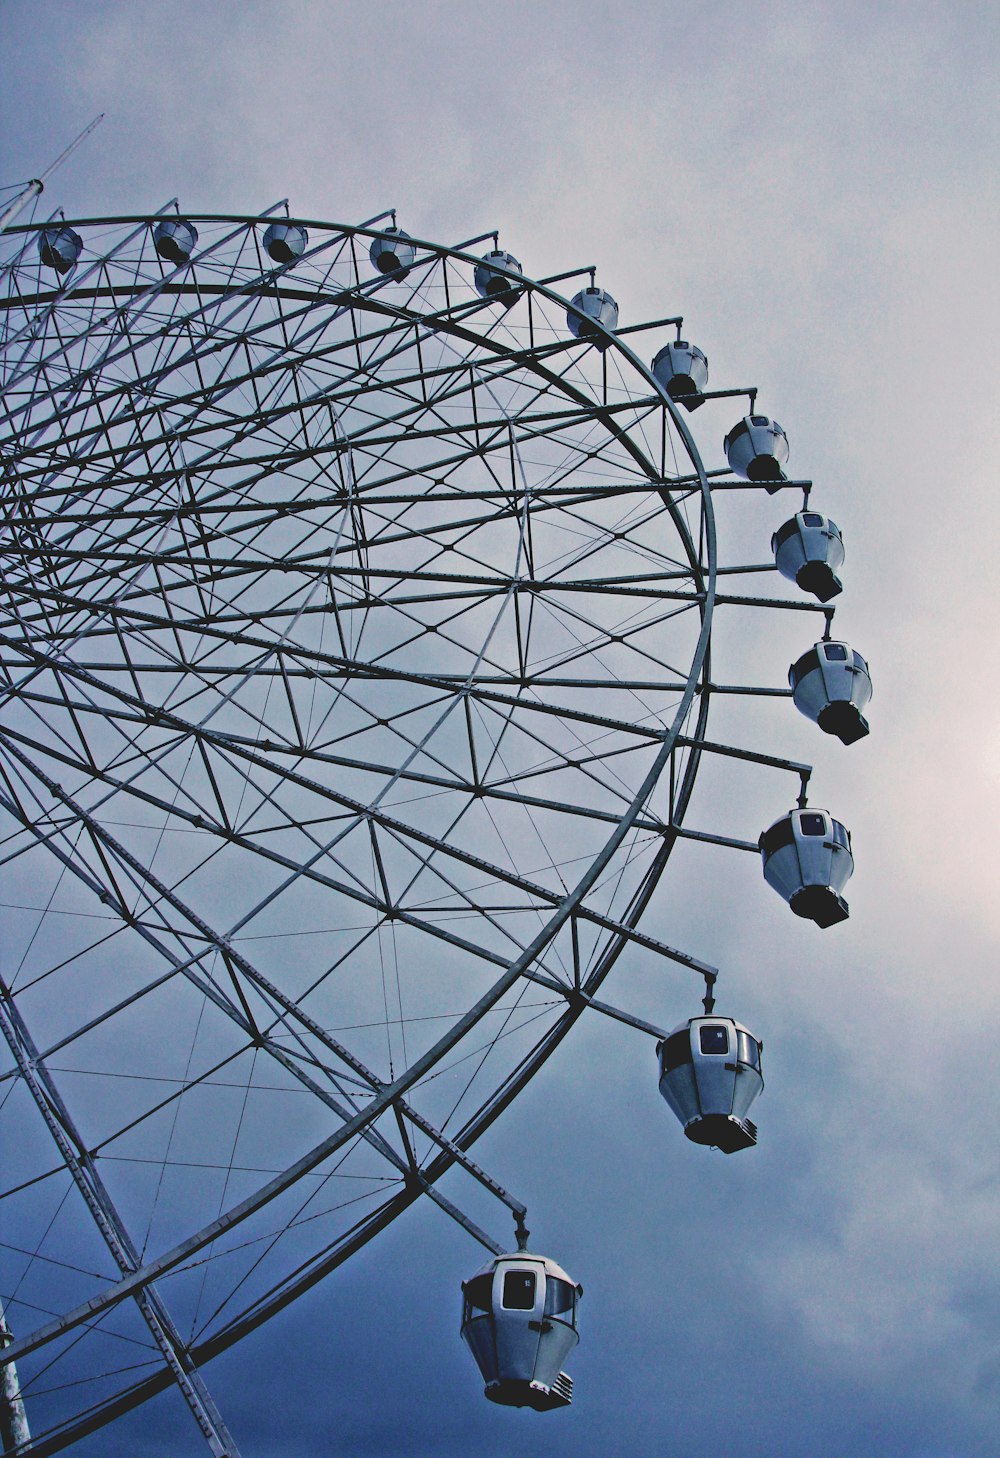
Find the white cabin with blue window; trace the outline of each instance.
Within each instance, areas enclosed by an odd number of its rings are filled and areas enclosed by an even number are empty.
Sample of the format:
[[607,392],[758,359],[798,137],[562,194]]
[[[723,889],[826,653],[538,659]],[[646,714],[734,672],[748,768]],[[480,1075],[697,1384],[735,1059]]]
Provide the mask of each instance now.
[[410,239],[410,235],[398,227],[390,227],[372,241],[369,252],[371,261],[379,272],[401,282],[406,278],[415,261],[416,251]]
[[279,221],[269,224],[263,235],[263,246],[271,260],[280,265],[291,263],[302,256],[306,248],[308,240],[308,232],[302,225]]
[[499,1404],[547,1411],[570,1405],[573,1381],[560,1368],[578,1341],[577,1314],[582,1288],[553,1260],[524,1250],[495,1257],[463,1285],[463,1309],[461,1333],[483,1376],[487,1398]]
[[153,230],[153,241],[157,254],[168,262],[178,265],[188,262],[198,241],[198,232],[195,226],[187,220],[179,218],[163,218],[157,222]]
[[794,913],[825,928],[847,919],[849,914],[848,905],[841,894],[854,869],[850,832],[825,810],[798,808],[781,818],[761,834],[759,841],[765,879],[789,904]]
[[694,1018],[678,1026],[657,1045],[660,1092],[681,1123],[687,1137],[695,1143],[715,1147],[728,1154],[754,1146],[757,1141],[757,1127],[746,1115],[762,1090],[761,1043],[747,1028],[732,1019],[713,1015]]
[[844,561],[844,546],[840,530],[832,520],[815,511],[803,510],[784,523],[772,536],[771,545],[780,574],[793,582],[825,603],[842,592],[842,583],[837,574]]
[[682,339],[663,346],[654,357],[651,367],[653,375],[669,396],[690,411],[694,411],[704,403],[702,396],[708,381],[708,358],[701,349]]
[[789,456],[789,446],[787,434],[777,422],[764,415],[752,414],[740,420],[724,438],[724,448],[730,468],[738,476],[749,481],[763,483],[770,493],[775,492],[785,478],[782,469]]
[[524,292],[524,284],[516,281],[523,273],[522,265],[512,254],[498,248],[484,255],[474,272],[474,283],[479,295],[508,309],[514,305]]
[[573,298],[567,311],[567,324],[570,331],[575,337],[589,341],[602,351],[607,349],[611,343],[609,333],[614,331],[618,325],[619,312],[617,303],[607,291],[592,285],[577,293]]
[[41,230],[38,239],[38,248],[41,262],[61,275],[69,272],[78,261],[82,248],[82,238],[75,230],[67,226],[53,226]]
[[869,725],[862,712],[873,694],[868,662],[845,642],[822,640],[802,655],[790,667],[788,677],[796,707],[826,733],[836,735],[845,745],[869,735]]

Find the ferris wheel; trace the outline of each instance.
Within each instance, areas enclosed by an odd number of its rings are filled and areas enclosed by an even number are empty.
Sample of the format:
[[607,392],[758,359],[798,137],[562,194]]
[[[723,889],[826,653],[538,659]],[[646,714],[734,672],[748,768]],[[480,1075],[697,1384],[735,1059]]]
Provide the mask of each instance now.
[[[692,1140],[735,1151],[756,1140],[747,1111],[761,1084],[758,1042],[740,1023],[714,1015],[715,967],[654,935],[641,918],[678,844],[693,839],[762,855],[765,877],[798,913],[826,926],[844,917],[851,837],[835,819],[805,802],[810,766],[709,736],[709,708],[720,695],[782,694],[845,743],[867,733],[868,665],[829,631],[844,549],[839,531],[784,474],[788,439],[747,390],[708,391],[707,362],[675,317],[628,325],[589,267],[535,280],[492,233],[450,247],[408,236],[387,213],[350,227],[292,218],[283,203],[258,216],[181,216],[174,202],[153,216],[50,220],[7,232],[2,277],[0,854],[6,931],[0,1011],[4,1039],[4,1299],[36,1454],[54,1453],[172,1384],[180,1387],[213,1453],[237,1453],[201,1373],[206,1362],[278,1312],[426,1195],[496,1258],[466,1289],[465,1333],[495,1400],[564,1406],[571,1388],[558,1367],[576,1338],[574,1282],[553,1262],[526,1253],[525,1207],[469,1153],[586,1011],[618,1018],[659,1040],[661,1090]],[[821,616],[784,687],[712,679],[713,623],[718,609]],[[686,821],[699,768],[708,755],[788,772],[796,804],[754,840]],[[669,1033],[598,995],[626,947],[692,978],[705,1011]],[[794,488],[803,494],[765,564],[719,553],[713,494]],[[511,1210],[520,1256],[478,1227],[438,1183],[456,1166]],[[750,407],[725,438],[726,465],[705,469],[688,418],[706,400],[742,395]],[[500,1370],[530,1322],[561,1334],[552,1372]],[[764,566],[798,584],[782,598],[755,588]]]

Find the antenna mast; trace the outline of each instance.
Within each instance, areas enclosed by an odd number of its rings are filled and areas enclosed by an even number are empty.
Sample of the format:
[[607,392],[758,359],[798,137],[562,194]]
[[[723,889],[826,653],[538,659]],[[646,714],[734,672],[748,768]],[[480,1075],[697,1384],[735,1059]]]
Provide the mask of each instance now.
[[89,134],[94,131],[106,115],[102,112],[86,127],[40,177],[30,180],[0,216],[0,234],[4,231],[18,214],[36,197],[43,191],[45,182],[54,172],[76,149]]

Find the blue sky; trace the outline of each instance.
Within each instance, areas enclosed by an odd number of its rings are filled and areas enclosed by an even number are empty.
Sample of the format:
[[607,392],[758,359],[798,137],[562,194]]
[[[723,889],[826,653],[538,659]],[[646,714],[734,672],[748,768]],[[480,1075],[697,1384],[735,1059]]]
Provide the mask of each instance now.
[[[246,1457],[512,1454],[542,1442],[554,1456],[655,1450],[684,1458],[733,1453],[755,1458],[978,1458],[995,1453],[1000,1374],[997,903],[993,829],[1000,815],[996,690],[997,16],[987,4],[644,4],[268,3],[1,0],[3,182],[35,176],[99,110],[108,118],[46,190],[70,217],[153,210],[176,194],[190,211],[254,212],[287,195],[294,214],[352,222],[393,206],[411,233],[451,241],[493,228],[536,275],[593,262],[629,321],[682,311],[713,365],[713,382],[753,383],[792,437],[792,462],[844,529],[848,554],[838,627],[870,658],[875,682],[871,739],[847,751],[822,743],[804,720],[781,729],[781,751],[816,762],[819,795],[853,830],[857,855],[850,922],[823,934],[793,918],[750,870],[705,851],[668,877],[649,910],[650,929],[726,968],[727,1001],[766,1041],[759,1149],[728,1161],[686,1144],[657,1094],[651,1047],[630,1030],[586,1020],[477,1152],[529,1204],[537,1237],[586,1287],[573,1410],[541,1418],[488,1406],[457,1332],[457,1283],[479,1265],[479,1251],[433,1208],[415,1210],[290,1312],[208,1369],[208,1380]],[[199,1451],[185,1410],[172,1395],[78,1449],[92,1455]],[[652,989],[626,960],[613,987],[618,1001],[661,999],[667,1026],[688,1013],[680,985]]]

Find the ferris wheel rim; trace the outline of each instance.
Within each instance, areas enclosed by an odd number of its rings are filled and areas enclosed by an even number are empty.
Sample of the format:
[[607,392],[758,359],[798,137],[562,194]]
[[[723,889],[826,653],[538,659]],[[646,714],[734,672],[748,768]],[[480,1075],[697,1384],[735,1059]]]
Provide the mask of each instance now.
[[[690,712],[707,659],[715,591],[715,572],[716,566],[713,511],[710,490],[701,459],[685,421],[681,420],[677,407],[635,353],[617,337],[611,336],[610,346],[619,351],[649,384],[651,394],[658,396],[684,443],[697,476],[707,540],[705,550],[709,561],[705,589],[698,604],[701,626],[696,650],[688,669],[685,689],[671,725],[650,769],[624,814],[585,874],[523,953],[512,961],[507,970],[487,995],[492,1005],[516,982],[533,963],[540,951],[573,914],[593,885],[610,856],[628,833],[675,747],[676,741]],[[404,1094],[474,1023],[461,1018],[454,1028],[463,1028],[458,1032],[452,1030],[386,1090],[379,1102],[364,1111],[367,1117],[358,1119],[356,1130],[341,1131],[344,1140],[374,1122],[375,1118]],[[545,1041],[545,1050],[535,1059],[518,1086],[523,1088],[586,1008],[584,1003],[577,1006],[567,1005]],[[640,886],[641,903],[627,927],[634,928],[642,909],[664,869],[669,849],[649,868]],[[446,257],[474,265],[478,260],[476,255],[413,238],[414,246],[427,249],[442,259]],[[317,223],[311,220],[289,219],[307,226],[325,229],[330,232],[359,234],[369,237],[379,237],[382,230]],[[265,215],[211,215],[185,214],[194,221],[232,222],[251,227]],[[524,275],[525,288],[538,292],[559,308],[570,309],[572,304],[542,284]],[[622,931],[613,944],[613,955],[601,959],[607,963],[597,983],[587,985],[591,991],[607,973],[628,942],[628,936]],[[137,1271],[128,1280],[129,1291],[123,1291],[121,1299],[132,1289],[147,1285],[163,1269],[161,1257],[141,1280],[135,1279],[142,1273]],[[117,222],[149,224],[149,214],[118,219],[87,219],[71,220],[78,226]],[[697,753],[689,758],[684,770],[684,783],[689,794],[696,767]],[[194,1238],[206,1237],[200,1243],[199,1248],[217,1238],[216,1234],[205,1235],[214,1226],[205,1226]],[[387,1217],[386,1223],[421,1194],[419,1189]],[[689,534],[686,541],[692,553],[691,563],[701,565],[701,554],[695,550]],[[38,232],[45,224],[12,228],[10,232]],[[703,720],[708,708],[708,696],[703,694],[699,707],[699,719]],[[614,425],[604,421],[605,428],[617,437],[621,435]],[[469,1140],[470,1146],[482,1131],[480,1127]],[[659,488],[666,497],[670,495],[668,485]],[[265,1199],[256,1202],[254,1210],[269,1202]],[[675,527],[680,519],[673,510]],[[488,1122],[501,1111],[499,1106]],[[445,1158],[447,1152],[441,1151],[439,1159]],[[471,1019],[474,1009],[464,1016]],[[432,1053],[436,1058],[426,1063]],[[507,1097],[501,1107],[511,1101]]]

